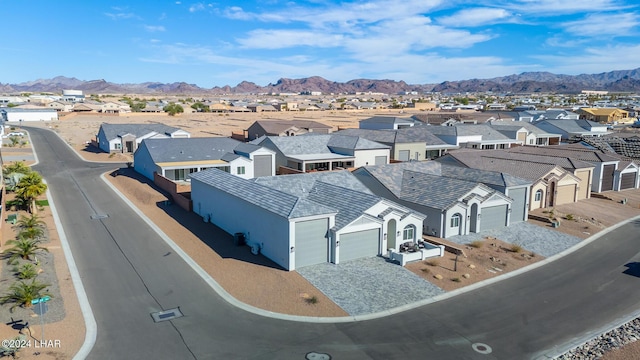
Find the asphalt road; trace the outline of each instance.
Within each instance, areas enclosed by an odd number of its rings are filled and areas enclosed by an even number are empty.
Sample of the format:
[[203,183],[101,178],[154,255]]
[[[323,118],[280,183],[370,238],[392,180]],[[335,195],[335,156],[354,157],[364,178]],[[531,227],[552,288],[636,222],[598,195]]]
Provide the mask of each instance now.
[[[72,250],[97,323],[97,339],[89,359],[321,359],[308,353],[328,354],[334,359],[515,359],[544,358],[565,349],[570,344],[606,328],[616,321],[640,310],[640,277],[624,273],[626,264],[640,261],[640,222],[634,222],[617,229],[573,253],[547,265],[491,285],[445,300],[391,316],[367,321],[336,323],[310,323],[281,320],[249,313],[230,305],[208,286],[145,222],[105,185],[99,176],[115,165],[84,162],[53,133],[44,129],[30,128],[30,135],[40,162],[35,168],[47,181]],[[168,321],[154,322],[151,313],[178,307],[185,316]],[[478,352],[471,346],[478,343],[489,345]]]

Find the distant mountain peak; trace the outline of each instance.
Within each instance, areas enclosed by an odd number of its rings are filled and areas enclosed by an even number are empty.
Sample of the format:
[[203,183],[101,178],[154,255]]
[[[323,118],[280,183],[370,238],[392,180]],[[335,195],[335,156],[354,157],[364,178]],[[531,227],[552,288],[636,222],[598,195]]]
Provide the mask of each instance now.
[[329,80],[319,76],[296,79],[282,77],[277,82],[262,86],[249,81],[243,81],[234,87],[228,85],[206,89],[184,82],[176,82],[169,84],[150,82],[139,84],[121,84],[111,83],[103,79],[84,81],[73,77],[57,76],[51,79],[42,79],[16,84],[7,84],[0,86],[0,90],[5,93],[32,92],[55,92],[60,93],[65,89],[83,90],[87,94],[181,94],[237,94],[260,93],[299,93],[305,91],[319,91],[325,93],[353,93],[364,92],[395,94],[408,91],[456,93],[479,92],[491,91],[496,92],[524,93],[547,92],[578,93],[583,90],[606,90],[618,92],[640,92],[640,68],[630,70],[619,70],[597,74],[561,75],[546,72],[528,72],[487,79],[474,79],[458,81],[445,81],[438,84],[409,84],[404,81],[367,79],[354,79],[343,83]]

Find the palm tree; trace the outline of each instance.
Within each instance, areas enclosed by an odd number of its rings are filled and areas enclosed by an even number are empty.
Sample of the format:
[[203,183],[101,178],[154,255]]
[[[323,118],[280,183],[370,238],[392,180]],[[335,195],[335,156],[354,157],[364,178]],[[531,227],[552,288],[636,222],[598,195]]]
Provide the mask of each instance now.
[[48,249],[39,245],[41,241],[39,239],[23,238],[16,238],[18,239],[6,241],[6,245],[12,246],[1,253],[5,258],[9,258],[10,262],[19,257],[26,260],[30,260],[30,257],[40,251],[50,252]]
[[43,183],[42,177],[38,172],[33,171],[21,179],[17,185],[15,191],[17,196],[25,200],[29,205],[30,212],[34,215],[37,211],[37,208],[35,204],[36,199],[41,195],[45,193],[47,189],[47,185]]
[[13,311],[17,306],[30,307],[32,306],[31,301],[44,296],[52,296],[48,292],[43,290],[49,286],[49,284],[40,283],[34,279],[29,283],[23,281],[19,281],[11,285],[8,293],[0,298],[0,304],[4,305],[8,303],[13,303],[9,311]]
[[44,233],[44,232],[43,228],[39,227],[33,227],[29,228],[24,228],[19,231],[17,235],[17,238],[22,239],[39,240],[43,237]]
[[17,161],[17,162],[10,164],[4,166],[4,168],[3,172],[6,174],[15,173],[29,174],[32,170],[31,168],[20,161]]
[[17,222],[17,226],[23,230],[27,230],[38,229],[42,230],[45,226],[45,222],[36,214],[32,214],[29,216],[21,216]]

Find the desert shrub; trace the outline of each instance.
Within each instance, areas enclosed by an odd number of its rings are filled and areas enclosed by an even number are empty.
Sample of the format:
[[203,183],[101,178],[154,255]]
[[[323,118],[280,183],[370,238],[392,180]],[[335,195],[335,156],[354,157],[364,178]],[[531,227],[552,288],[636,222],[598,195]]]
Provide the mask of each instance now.
[[454,277],[456,278],[452,278],[451,281],[456,282],[461,282],[461,279],[458,277]]
[[477,240],[473,241],[468,245],[474,248],[480,248],[484,245],[484,241],[480,240]]
[[317,304],[319,300],[318,299],[315,295],[310,297],[309,297],[304,300],[309,304]]
[[428,268],[422,268],[421,270],[423,273],[428,274],[430,273],[430,269]]
[[428,259],[424,261],[425,263],[426,264],[430,266],[437,266],[439,263],[438,259],[432,258],[433,259]]
[[571,214],[568,214],[564,217],[568,220],[573,220],[574,218],[575,217]]
[[512,244],[509,249],[511,251],[515,253],[519,253],[523,251],[523,247],[517,244]]

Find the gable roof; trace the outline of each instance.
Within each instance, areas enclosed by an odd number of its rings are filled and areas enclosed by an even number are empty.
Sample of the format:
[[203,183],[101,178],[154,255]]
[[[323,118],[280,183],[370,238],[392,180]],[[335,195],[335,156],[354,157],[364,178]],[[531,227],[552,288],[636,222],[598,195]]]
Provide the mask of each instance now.
[[161,134],[169,135],[182,129],[161,124],[115,124],[103,123],[100,128],[103,132],[107,140],[111,140],[123,135],[130,134],[140,137],[148,134],[154,132]]
[[290,219],[309,216],[320,215],[329,215],[336,214],[337,210],[326,206],[319,203],[295,196],[233,175],[217,169],[209,169],[203,171],[197,172],[190,175],[192,181],[199,181],[209,186],[213,187],[282,217]]
[[372,123],[395,124],[410,124],[421,123],[416,120],[409,117],[403,117],[383,116],[376,116],[365,119],[358,121],[361,123]]
[[487,124],[458,124],[453,126],[428,126],[425,128],[436,135],[461,136],[482,136],[482,140],[510,140],[515,141],[516,139],[510,138],[496,130]]
[[332,148],[337,148],[357,150],[372,149],[388,149],[389,146],[358,137],[332,134],[312,134],[310,133],[306,135],[285,137],[273,136],[262,137],[250,142],[257,145],[261,144],[267,139],[273,143],[285,156],[307,155],[328,154],[334,154],[339,155],[334,152]]
[[207,137],[205,138],[181,138],[159,139],[144,139],[141,145],[146,147],[152,160],[156,163],[209,160],[224,160],[225,155],[234,154],[234,149],[244,143],[230,138],[222,137]]
[[259,125],[266,133],[271,134],[279,134],[292,127],[295,127],[301,129],[332,129],[332,127],[315,121],[307,120],[259,120],[254,122],[254,124]]
[[510,153],[520,153],[559,157],[568,157],[584,161],[591,163],[595,163],[617,161],[620,159],[616,157],[599,151],[600,150],[589,149],[585,147],[582,149],[560,145],[553,145],[544,147],[526,146],[513,148],[506,150]]
[[591,121],[583,119],[545,119],[534,123],[537,124],[548,124],[568,133],[580,133],[591,132],[593,127],[599,128],[606,127],[606,125],[602,125],[598,123]]

